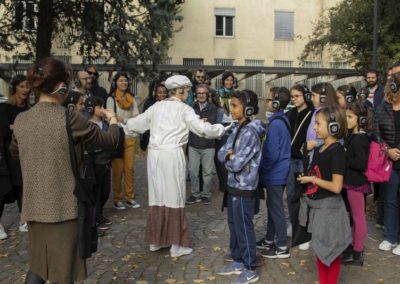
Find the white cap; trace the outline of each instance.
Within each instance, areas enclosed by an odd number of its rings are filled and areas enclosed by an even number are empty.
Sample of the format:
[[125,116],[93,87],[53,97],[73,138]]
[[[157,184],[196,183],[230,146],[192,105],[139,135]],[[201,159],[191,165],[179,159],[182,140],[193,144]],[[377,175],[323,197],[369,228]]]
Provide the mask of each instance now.
[[169,77],[165,82],[165,86],[168,90],[177,89],[175,88],[187,87],[185,86],[191,87],[192,85],[192,84],[189,78],[183,75],[176,75]]

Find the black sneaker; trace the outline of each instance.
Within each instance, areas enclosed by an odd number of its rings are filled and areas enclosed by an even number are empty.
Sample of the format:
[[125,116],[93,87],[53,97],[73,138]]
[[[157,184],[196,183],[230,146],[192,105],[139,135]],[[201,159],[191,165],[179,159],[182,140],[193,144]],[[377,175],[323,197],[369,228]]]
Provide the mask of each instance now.
[[269,248],[271,245],[271,243],[269,243],[264,239],[266,238],[264,238],[260,240],[256,243],[256,247],[260,249],[262,249]]
[[202,197],[201,200],[201,202],[205,205],[209,205],[211,202],[210,198],[206,197]]
[[199,197],[196,197],[192,195],[186,200],[186,204],[190,205],[196,203],[200,202],[203,200]]
[[270,258],[274,258],[275,254],[275,247],[274,243],[270,243],[272,244],[265,244],[265,245],[261,250],[261,254],[263,257]]
[[289,258],[290,256],[289,250],[286,248],[284,249],[277,247],[271,252],[270,250],[264,254],[263,253],[263,252],[261,253],[264,257],[269,258],[277,258],[282,259]]
[[98,222],[99,225],[112,225],[113,223],[111,220],[103,216],[101,217],[100,218]]
[[364,259],[364,255],[363,252],[353,252],[353,253],[349,255],[345,258],[343,258],[341,259],[343,264],[346,265],[352,265],[359,266],[363,266]]

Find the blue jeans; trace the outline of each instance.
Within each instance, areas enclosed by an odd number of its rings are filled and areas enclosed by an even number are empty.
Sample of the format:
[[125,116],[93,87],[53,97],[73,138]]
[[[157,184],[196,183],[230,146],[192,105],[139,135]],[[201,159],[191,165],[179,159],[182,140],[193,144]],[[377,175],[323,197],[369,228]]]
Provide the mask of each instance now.
[[[215,152],[214,148],[201,149],[189,146],[188,150],[189,162],[189,170],[191,185],[191,191],[193,196],[197,197],[205,197],[210,198],[211,196],[212,178],[215,171],[214,158]],[[200,165],[202,166],[203,192],[200,192],[199,173]]]
[[399,171],[393,170],[391,174],[390,178],[388,182],[381,185],[381,189],[383,186],[384,202],[384,240],[388,241],[393,244],[398,242],[399,222],[399,194],[400,176]]
[[228,223],[230,234],[230,245],[231,255],[234,261],[243,263],[247,270],[254,270],[256,266],[256,240],[253,221],[256,200],[252,197],[247,197],[233,196],[229,193],[227,201],[228,205]]
[[287,237],[285,216],[284,213],[283,198],[284,184],[279,186],[267,186],[266,189],[267,196],[266,200],[268,215],[267,231],[266,236],[266,241],[273,242],[276,235],[277,245],[279,247],[283,247],[287,246]]
[[287,200],[289,215],[291,221],[293,217],[293,210],[291,201],[293,198],[295,191],[295,178],[294,174],[299,172],[303,172],[303,161],[300,159],[293,159],[292,157],[290,167],[290,171],[287,180],[286,189],[287,187]]

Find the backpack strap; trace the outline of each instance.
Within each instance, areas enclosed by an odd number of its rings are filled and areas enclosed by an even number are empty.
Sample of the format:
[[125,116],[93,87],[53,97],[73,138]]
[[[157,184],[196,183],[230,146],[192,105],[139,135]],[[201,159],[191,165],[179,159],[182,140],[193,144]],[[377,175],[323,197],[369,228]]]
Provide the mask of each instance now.
[[287,120],[286,120],[281,116],[277,116],[269,122],[270,124],[275,120],[279,120],[283,121],[286,127],[290,134],[290,132],[291,128]]

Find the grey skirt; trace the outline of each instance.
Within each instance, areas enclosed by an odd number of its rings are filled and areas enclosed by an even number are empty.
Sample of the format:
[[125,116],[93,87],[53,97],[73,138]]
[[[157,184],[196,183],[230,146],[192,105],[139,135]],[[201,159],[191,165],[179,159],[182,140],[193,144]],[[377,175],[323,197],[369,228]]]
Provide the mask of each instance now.
[[81,281],[86,279],[87,273],[85,260],[80,258],[78,247],[78,221],[75,220],[56,223],[48,223],[28,222],[29,234],[29,269],[36,274],[39,275],[42,279],[61,284],[66,283],[72,283],[75,281]]

